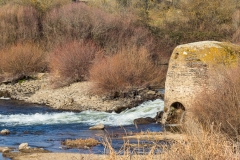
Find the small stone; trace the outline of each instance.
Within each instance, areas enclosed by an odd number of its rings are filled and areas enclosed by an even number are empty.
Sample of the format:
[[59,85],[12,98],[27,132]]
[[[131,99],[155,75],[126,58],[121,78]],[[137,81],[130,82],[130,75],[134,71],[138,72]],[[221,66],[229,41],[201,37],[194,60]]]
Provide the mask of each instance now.
[[9,133],[11,132],[7,129],[3,129],[0,133],[0,134],[5,135],[11,134]]
[[29,148],[28,143],[23,143],[19,145],[19,150],[28,149],[30,149],[30,146]]
[[140,95],[138,95],[134,97],[137,99],[140,100],[142,99],[142,96]]
[[155,91],[153,91],[151,90],[147,92],[147,95],[153,95],[157,92]]
[[103,124],[99,124],[95,126],[89,128],[89,130],[103,130],[105,128]]
[[138,124],[136,125],[141,124],[146,124],[155,123],[156,122],[154,118],[148,117],[144,118],[140,118],[134,119],[134,123],[135,125]]
[[86,146],[84,146],[84,149],[90,149],[90,147]]
[[11,151],[11,149],[10,148],[6,148],[2,150],[2,153],[7,153]]

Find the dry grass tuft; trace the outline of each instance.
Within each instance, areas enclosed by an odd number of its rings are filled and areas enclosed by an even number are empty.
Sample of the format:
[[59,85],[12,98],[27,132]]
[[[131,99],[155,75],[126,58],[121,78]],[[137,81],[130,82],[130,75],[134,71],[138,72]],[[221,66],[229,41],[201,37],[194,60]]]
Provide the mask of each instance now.
[[239,119],[240,115],[240,97],[239,99],[240,91],[240,78],[239,73],[240,67],[231,70],[225,71],[227,70],[222,70],[218,73],[223,81],[220,81],[220,78],[214,80],[217,90],[210,92],[204,92],[199,95],[195,102],[192,112],[198,119],[200,123],[202,123],[209,131],[209,125],[207,124],[213,123],[221,126],[221,131],[228,136],[235,140],[238,139],[240,132],[240,123]]
[[186,122],[186,123],[184,127],[185,128],[184,132],[187,134],[187,139],[184,141],[179,141],[175,142],[169,147],[163,146],[163,154],[161,155],[161,159],[183,160],[190,159],[206,160],[207,159],[236,159],[240,156],[238,152],[236,153],[234,148],[235,146],[234,142],[229,139],[228,139],[220,132],[219,128],[213,128],[213,124],[208,126],[212,127],[212,131],[206,131],[198,121],[193,120]]
[[96,140],[92,138],[88,138],[86,139],[82,139],[68,140],[70,139],[65,140],[62,144],[68,147],[73,148],[86,148],[95,146],[99,144],[100,143]]

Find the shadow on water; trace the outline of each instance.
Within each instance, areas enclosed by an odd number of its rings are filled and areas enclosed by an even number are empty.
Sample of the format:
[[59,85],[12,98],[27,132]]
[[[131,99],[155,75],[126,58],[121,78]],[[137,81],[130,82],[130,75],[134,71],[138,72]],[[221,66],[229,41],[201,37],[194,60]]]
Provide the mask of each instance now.
[[[0,130],[5,129],[5,128],[10,130],[11,134],[7,136],[0,136],[0,146],[16,147],[17,148],[19,144],[27,142],[31,147],[40,147],[48,150],[54,152],[69,152],[86,153],[90,153],[103,154],[105,151],[104,146],[100,144],[88,150],[82,149],[67,149],[61,145],[61,142],[67,139],[88,138],[95,138],[99,140],[103,140],[106,136],[111,138],[112,142],[112,147],[117,150],[121,150],[120,149],[124,143],[121,137],[126,135],[126,134],[130,135],[136,132],[146,131],[157,132],[163,130],[159,124],[139,125],[137,130],[134,125],[127,125],[122,127],[116,126],[106,126],[106,131],[100,130],[89,130],[90,125],[86,123],[74,123],[74,121],[64,122],[64,119],[63,119],[57,123],[47,123],[48,119],[45,121],[41,119],[37,119],[40,123],[31,122],[36,120],[37,116],[33,120],[25,115],[35,115],[39,113],[43,114],[46,113],[61,113],[65,114],[70,112],[63,112],[54,110],[44,106],[32,104],[26,104],[18,101],[8,100],[0,100]],[[26,121],[30,123],[26,125],[19,123],[15,123],[18,121],[24,120],[25,117],[30,119]],[[20,115],[23,119],[19,119],[13,120],[17,117],[14,115]],[[0,160],[4,159],[0,154]],[[43,119],[46,117],[38,117]]]

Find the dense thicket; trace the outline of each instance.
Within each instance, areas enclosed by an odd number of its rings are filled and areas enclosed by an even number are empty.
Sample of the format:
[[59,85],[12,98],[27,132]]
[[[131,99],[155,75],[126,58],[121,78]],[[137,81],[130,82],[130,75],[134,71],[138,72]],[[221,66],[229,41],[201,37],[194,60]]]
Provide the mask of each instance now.
[[[142,57],[140,48],[144,48],[148,54],[147,59],[156,67],[162,68],[167,63],[170,55],[174,47],[179,44],[203,40],[209,40],[230,41],[234,43],[240,43],[240,12],[238,0],[208,0],[204,1],[198,0],[190,0],[186,1],[180,0],[176,1],[154,0],[126,0],[122,1],[116,0],[93,0],[86,3],[80,2],[74,2],[70,0],[44,0],[40,1],[34,0],[0,0],[0,32],[0,48],[2,52],[12,46],[19,46],[26,43],[33,44],[46,53],[46,59],[53,54],[48,54],[58,51],[58,55],[62,55],[67,58],[69,54],[77,54],[75,46],[70,44],[70,42],[86,43],[90,41],[96,45],[102,52],[102,59],[114,59],[115,55],[134,47],[136,51]],[[102,61],[98,60],[92,62],[91,66],[97,65]],[[68,48],[68,53],[65,49],[58,50],[62,44]],[[73,78],[69,83],[81,80],[84,78]],[[62,72],[63,69],[56,71],[57,66],[55,69],[48,69],[52,72]],[[67,60],[60,63],[67,67],[69,62]],[[55,61],[49,61],[49,66],[54,66]],[[60,78],[64,79],[64,72],[60,74]],[[87,74],[90,67],[85,68]],[[81,59],[73,58],[77,61],[81,61]],[[160,85],[159,81],[153,85]],[[87,51],[81,55],[87,55]],[[129,63],[133,63],[129,57]],[[166,69],[160,69],[164,73]],[[4,74],[9,71],[5,69]]]

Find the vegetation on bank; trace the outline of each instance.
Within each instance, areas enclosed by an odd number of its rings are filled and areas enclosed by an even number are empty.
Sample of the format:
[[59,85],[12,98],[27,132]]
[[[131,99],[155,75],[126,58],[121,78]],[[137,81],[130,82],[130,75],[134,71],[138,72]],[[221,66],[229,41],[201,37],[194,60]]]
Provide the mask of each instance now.
[[[6,75],[15,77],[30,76],[33,72],[46,71],[51,73],[55,88],[78,81],[89,80],[93,80],[99,89],[98,93],[102,93],[126,90],[139,87],[145,87],[151,85],[158,86],[162,86],[165,77],[166,69],[166,65],[174,47],[179,44],[203,40],[218,40],[230,41],[235,43],[239,43],[239,8],[238,3],[233,0],[201,1],[171,1],[145,0],[126,0],[122,1],[116,0],[94,0],[87,2],[74,2],[70,0],[59,0],[53,1],[44,0],[40,1],[36,0],[0,0],[0,15],[1,23],[0,28],[1,32],[0,37],[0,51],[4,58],[1,58],[0,68],[2,80]],[[26,62],[25,53],[22,48],[26,48],[26,44],[30,44],[31,51],[26,52],[33,52],[30,59]],[[16,58],[18,65],[13,65],[9,66],[4,59],[11,59],[18,56],[16,54],[22,54],[22,58]],[[14,54],[9,54],[9,48],[17,50]],[[116,75],[121,75],[123,70],[127,72],[117,79]],[[121,63],[125,64],[124,69],[120,70]],[[27,67],[23,65],[31,65],[31,69]],[[95,72],[102,72],[102,77],[101,75]],[[135,60],[134,56],[140,58]],[[143,64],[148,66],[142,68]],[[146,76],[141,76],[145,72]],[[120,85],[117,88],[116,83]]]
[[0,63],[0,81],[2,77],[2,79],[9,78],[13,80],[16,80],[30,77],[33,73],[46,71],[47,67],[46,54],[44,51],[34,44],[28,43],[24,43],[26,44],[19,44],[13,45],[7,48],[0,50],[0,58],[1,56]]
[[[239,27],[240,23],[239,16],[240,12],[239,8],[239,4],[237,0],[218,0],[214,1],[210,0],[205,1],[197,0],[179,1],[139,0],[92,0],[88,2],[74,2],[70,0],[0,0],[0,18],[1,22],[0,27],[0,53],[4,56],[0,60],[0,77],[21,73],[20,75],[28,76],[35,72],[43,71],[50,72],[53,77],[53,81],[62,86],[78,81],[93,79],[98,84],[97,88],[104,91],[121,90],[136,87],[140,87],[150,85],[161,85],[166,71],[166,65],[173,48],[179,44],[203,40],[220,40],[229,41],[239,44]],[[133,52],[130,48],[134,48],[134,52],[159,71],[162,78],[156,81],[154,76],[145,79],[144,82],[132,84],[127,75],[120,89],[115,89],[116,86],[114,80],[116,77],[109,75],[106,79],[102,79],[93,76],[97,66],[102,73],[109,73],[109,68],[99,64],[105,62],[109,63],[118,57],[126,64],[125,68],[130,68],[128,65],[134,64],[135,59],[124,56],[117,55],[122,53],[129,54]],[[26,53],[19,48],[26,48],[26,45],[30,45],[33,58],[27,60],[32,62],[24,62],[27,58],[16,58],[19,65],[11,65],[9,68],[7,61],[12,59],[22,52]],[[27,68],[20,65],[27,65],[31,63],[31,69],[21,69],[25,71],[19,71],[19,68]],[[136,68],[128,72],[135,73],[140,72],[141,68]],[[100,86],[106,84],[108,77],[111,83],[107,84],[115,88]],[[92,49],[87,49],[84,45],[90,42]],[[15,48],[14,54],[9,54],[9,48]],[[76,43],[85,44],[77,49]],[[87,57],[89,50],[97,53],[92,53]],[[120,74],[117,66],[115,74]],[[35,62],[41,57],[39,64]],[[142,72],[149,72],[149,69],[145,71],[142,68]],[[80,62],[86,61],[83,66]],[[146,54],[141,54],[143,49]],[[75,71],[70,73],[74,67]],[[119,63],[117,61],[110,63]]]

